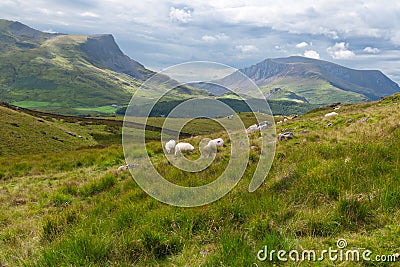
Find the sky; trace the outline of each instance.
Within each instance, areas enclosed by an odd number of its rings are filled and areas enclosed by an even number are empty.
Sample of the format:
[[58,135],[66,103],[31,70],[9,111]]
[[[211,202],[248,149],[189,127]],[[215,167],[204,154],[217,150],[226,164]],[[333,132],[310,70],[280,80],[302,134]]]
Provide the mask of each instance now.
[[19,21],[41,31],[75,34],[112,33],[120,47],[127,55],[153,70],[158,71],[175,64],[196,60],[217,62],[240,68],[253,65],[267,58],[285,57],[297,55],[326,60],[356,69],[379,69],[400,85],[400,2],[391,0],[340,1],[290,0],[284,1],[246,0],[196,0],[192,1],[182,0],[138,0],[72,0],[68,1],[22,0],[0,0],[0,18]]

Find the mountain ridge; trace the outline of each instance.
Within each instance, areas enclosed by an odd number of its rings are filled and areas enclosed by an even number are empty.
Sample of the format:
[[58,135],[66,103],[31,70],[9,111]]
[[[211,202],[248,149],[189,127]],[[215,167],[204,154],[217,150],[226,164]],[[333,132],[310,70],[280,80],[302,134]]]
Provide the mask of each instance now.
[[[342,66],[328,61],[320,60],[297,56],[282,58],[273,58],[267,59],[246,68],[241,69],[236,72],[217,81],[225,87],[240,87],[242,73],[252,79],[261,89],[266,96],[270,95],[275,89],[283,89],[282,91],[290,92],[298,96],[306,98],[308,102],[318,104],[325,104],[339,101],[351,103],[376,100],[383,96],[387,96],[400,91],[398,84],[391,80],[379,70],[357,70]],[[221,89],[212,88],[202,85],[204,89],[221,94]],[[325,94],[325,96],[317,97],[320,94]],[[337,95],[338,99],[334,99]]]

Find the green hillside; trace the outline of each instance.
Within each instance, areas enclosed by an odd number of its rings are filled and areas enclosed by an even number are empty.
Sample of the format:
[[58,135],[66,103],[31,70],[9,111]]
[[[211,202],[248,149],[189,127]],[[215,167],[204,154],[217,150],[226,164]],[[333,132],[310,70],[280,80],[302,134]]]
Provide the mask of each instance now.
[[[121,143],[122,122],[113,120],[65,116],[35,111],[21,108],[4,103],[0,103],[0,126],[2,137],[0,144],[0,155],[7,157],[18,155],[43,153],[50,152],[57,152],[57,153],[93,147],[102,147]],[[147,139],[159,139],[161,129],[154,124],[155,128],[148,127]],[[142,127],[139,123],[137,127]]]
[[[0,42],[1,46],[0,55],[0,100],[26,107],[66,114],[81,114],[86,115],[92,111],[99,113],[112,113],[111,109],[105,109],[113,105],[120,106],[127,105],[132,95],[142,83],[154,73],[135,61],[126,56],[119,48],[112,35],[81,35],[49,34],[40,32],[18,22],[0,20]],[[183,87],[172,96],[177,99],[187,98],[193,95],[204,95],[208,93],[193,88]],[[144,92],[143,98],[152,98],[155,92],[149,90]],[[165,77],[165,83],[172,82],[169,78]],[[98,112],[98,107],[103,108]]]
[[[323,116],[332,108],[318,109],[277,126],[277,132],[292,130],[294,139],[277,143],[274,163],[263,185],[253,193],[248,192],[248,186],[259,157],[260,140],[257,133],[251,135],[250,161],[244,176],[235,189],[217,202],[198,208],[177,208],[160,203],[142,191],[127,172],[116,176],[116,168],[124,163],[122,148],[118,145],[59,153],[48,152],[35,155],[0,155],[0,162],[0,261],[0,266],[256,266],[327,266],[397,266],[399,262],[332,262],[327,256],[323,262],[279,262],[275,254],[271,261],[257,261],[257,252],[265,247],[276,250],[310,250],[337,249],[336,242],[340,237],[347,240],[347,249],[366,248],[372,251],[371,260],[377,255],[392,255],[399,252],[400,236],[400,94],[379,101],[339,107],[338,116],[327,118]],[[185,185],[196,185],[211,181],[223,171],[230,157],[230,144],[225,133],[213,133],[206,137],[222,137],[227,141],[225,147],[220,149],[214,163],[204,171],[197,173],[184,173],[166,161],[159,142],[149,140],[147,148],[156,168],[171,181]],[[202,137],[193,137],[186,141],[196,144]],[[200,156],[198,150],[189,157]],[[206,123],[198,127],[206,128]]]

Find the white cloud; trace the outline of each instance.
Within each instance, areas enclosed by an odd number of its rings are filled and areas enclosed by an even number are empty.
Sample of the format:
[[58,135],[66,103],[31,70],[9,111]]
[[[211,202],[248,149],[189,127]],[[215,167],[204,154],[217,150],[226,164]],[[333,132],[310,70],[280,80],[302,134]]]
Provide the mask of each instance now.
[[365,47],[363,50],[364,52],[372,54],[376,54],[380,52],[381,51],[377,48],[369,47]]
[[172,7],[170,9],[169,17],[171,21],[174,21],[182,23],[187,23],[192,20],[192,15],[190,10],[184,9],[180,9]]
[[327,51],[330,56],[334,59],[349,59],[355,56],[355,53],[352,51],[348,49],[348,43],[342,42],[338,43],[337,42],[334,46],[330,47],[327,48]]
[[250,53],[257,52],[258,50],[258,48],[254,45],[237,45],[235,48],[239,50],[240,50],[241,53]]
[[224,40],[228,39],[228,36],[224,33],[217,33],[219,34],[211,35],[206,35],[202,36],[202,40],[206,42],[215,42],[220,40]]
[[82,18],[83,17],[98,18],[100,16],[92,12],[84,12],[79,14]]
[[302,42],[297,44],[296,43],[296,48],[303,48],[309,45],[308,44],[307,42]]
[[[200,1],[178,0],[163,1],[155,0],[137,1],[115,0],[100,1],[90,0],[59,1],[41,0],[28,1],[12,0],[0,0],[0,17],[11,20],[17,20],[39,30],[50,29],[57,32],[79,34],[112,33],[123,51],[146,66],[161,69],[170,65],[189,60],[194,56],[197,60],[212,60],[239,67],[249,66],[266,58],[284,57],[292,55],[317,56],[307,51],[317,51],[322,59],[338,61],[342,58],[349,58],[345,64],[350,67],[378,68],[387,73],[393,73],[400,83],[400,59],[399,55],[400,35],[400,5],[392,0],[333,1],[323,0],[288,0],[283,2],[268,0],[204,0]],[[374,48],[379,48],[379,52],[373,55]],[[221,35],[222,31],[226,36],[227,40]],[[346,42],[341,45],[334,45],[341,42]],[[364,50],[367,46],[373,49]],[[99,17],[93,18],[93,13]],[[349,41],[352,46],[346,46]]]
[[307,50],[304,52],[304,56],[310,58],[316,59],[320,59],[320,55],[317,51],[311,50]]

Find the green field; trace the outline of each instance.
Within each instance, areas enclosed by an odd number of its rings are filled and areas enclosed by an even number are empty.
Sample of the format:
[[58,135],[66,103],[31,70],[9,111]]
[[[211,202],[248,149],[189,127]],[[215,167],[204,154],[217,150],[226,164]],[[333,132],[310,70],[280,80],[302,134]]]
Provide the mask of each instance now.
[[[221,199],[211,204],[195,208],[179,208],[160,203],[144,193],[128,173],[116,174],[116,170],[124,161],[122,149],[117,140],[99,130],[103,134],[101,139],[93,137],[92,142],[100,141],[108,146],[75,149],[75,147],[64,148],[63,153],[41,150],[39,143],[28,151],[21,150],[16,154],[1,154],[0,162],[0,266],[257,266],[297,266],[398,266],[398,263],[358,262],[333,262],[326,258],[321,262],[280,262],[275,255],[271,261],[257,261],[257,252],[265,246],[277,250],[303,250],[336,248],[338,238],[346,238],[349,249],[364,248],[373,251],[370,257],[399,253],[400,238],[400,94],[377,102],[343,106],[338,110],[339,116],[328,118],[323,117],[332,109],[319,109],[277,126],[277,132],[292,130],[294,139],[277,143],[274,163],[263,185],[253,193],[248,193],[248,186],[259,157],[260,138],[258,133],[250,135],[251,143],[250,160],[244,176],[235,189]],[[196,136],[186,140],[194,144],[205,137],[224,137],[227,145],[220,149],[214,162],[208,169],[199,173],[185,173],[167,162],[158,141],[149,140],[147,148],[154,165],[168,180],[185,185],[199,185],[213,180],[223,171],[230,157],[230,144],[225,133],[218,133],[212,124],[198,123],[191,130],[207,132],[206,136]],[[37,128],[36,117],[20,114],[12,120],[26,130],[27,139]],[[65,119],[46,123],[53,129],[75,125]],[[3,139],[2,143],[18,144],[19,139]],[[161,120],[155,118],[152,123],[160,125]],[[195,158],[200,154],[196,150],[190,157]]]

